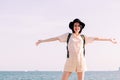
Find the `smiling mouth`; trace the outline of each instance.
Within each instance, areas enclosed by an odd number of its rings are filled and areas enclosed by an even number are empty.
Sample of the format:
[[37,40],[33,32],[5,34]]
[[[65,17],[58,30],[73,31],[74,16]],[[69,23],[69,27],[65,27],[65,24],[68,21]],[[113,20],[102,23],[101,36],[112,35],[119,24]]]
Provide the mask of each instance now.
[[77,31],[80,29],[75,29]]

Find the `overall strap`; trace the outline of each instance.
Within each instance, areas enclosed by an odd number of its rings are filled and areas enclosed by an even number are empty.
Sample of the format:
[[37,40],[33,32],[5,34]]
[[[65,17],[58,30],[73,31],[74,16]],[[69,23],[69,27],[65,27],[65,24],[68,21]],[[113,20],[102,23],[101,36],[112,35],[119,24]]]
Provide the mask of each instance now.
[[85,36],[82,34],[81,36],[83,40],[83,53],[85,57]]
[[69,40],[72,34],[70,33],[69,32],[67,39],[67,48],[66,46],[67,50],[67,58],[69,58],[69,53],[68,46]]

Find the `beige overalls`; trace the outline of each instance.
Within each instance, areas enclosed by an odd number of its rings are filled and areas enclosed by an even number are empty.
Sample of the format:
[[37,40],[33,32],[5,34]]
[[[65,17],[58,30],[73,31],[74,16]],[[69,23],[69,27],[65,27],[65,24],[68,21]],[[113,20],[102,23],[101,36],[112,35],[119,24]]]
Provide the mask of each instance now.
[[[81,36],[77,36],[77,37],[72,34],[69,40],[68,46],[69,54],[69,59],[68,57],[64,66],[64,71],[73,72],[73,71],[77,72],[81,72],[86,70],[86,64],[85,57],[83,53],[83,38],[82,40]],[[58,36],[60,42],[67,42],[67,38],[69,33],[65,33],[65,34]],[[94,40],[93,39],[92,37],[86,37],[85,35],[85,41],[86,43],[90,43]]]

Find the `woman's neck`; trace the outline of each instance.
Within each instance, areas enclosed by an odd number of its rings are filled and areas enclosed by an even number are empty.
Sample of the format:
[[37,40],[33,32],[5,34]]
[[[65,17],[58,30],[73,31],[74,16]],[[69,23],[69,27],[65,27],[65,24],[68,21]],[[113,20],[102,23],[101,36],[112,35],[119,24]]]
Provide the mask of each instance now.
[[75,36],[79,36],[81,34],[79,33],[74,33]]

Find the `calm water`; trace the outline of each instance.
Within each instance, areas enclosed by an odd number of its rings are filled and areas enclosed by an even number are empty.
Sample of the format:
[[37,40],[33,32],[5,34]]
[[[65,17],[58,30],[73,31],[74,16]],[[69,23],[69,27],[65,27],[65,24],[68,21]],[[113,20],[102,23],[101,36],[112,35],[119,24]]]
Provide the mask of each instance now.
[[[0,71],[0,80],[61,80],[62,72],[58,71],[30,71],[26,72],[22,71]],[[120,80],[120,71],[89,71],[85,73],[85,80]],[[76,73],[72,73],[72,74],[69,79],[70,80],[77,80],[77,76]]]

